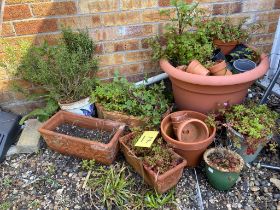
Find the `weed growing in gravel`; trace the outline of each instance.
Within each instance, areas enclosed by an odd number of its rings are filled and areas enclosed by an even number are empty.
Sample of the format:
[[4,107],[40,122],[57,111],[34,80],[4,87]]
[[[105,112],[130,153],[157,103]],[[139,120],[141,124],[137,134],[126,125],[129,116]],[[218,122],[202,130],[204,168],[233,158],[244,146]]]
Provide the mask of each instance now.
[[40,206],[40,201],[37,199],[33,200],[30,204],[29,202],[28,206],[31,210],[32,209],[38,209]]
[[129,209],[129,201],[133,201],[134,194],[130,191],[132,184],[133,186],[132,179],[129,179],[130,175],[127,172],[127,167],[118,165],[108,167],[110,168],[106,170],[106,167],[101,166],[93,171],[89,180],[88,181],[88,186],[90,189],[90,194],[100,199],[103,205],[110,210],[116,208],[114,207],[125,209]]
[[145,196],[144,203],[146,208],[160,209],[167,205],[170,205],[175,204],[175,192],[174,187],[173,189],[162,195],[151,191],[146,193]]
[[95,164],[95,160],[82,160],[82,169],[88,171],[92,170]]
[[2,182],[2,184],[4,187],[8,187],[11,186],[13,181],[11,180],[13,179],[8,178],[4,178]]
[[56,166],[52,164],[48,166],[47,171],[49,175],[53,175],[54,174],[56,170]]
[[9,202],[7,201],[5,202],[0,204],[0,210],[7,210],[11,208],[12,206],[13,205]]

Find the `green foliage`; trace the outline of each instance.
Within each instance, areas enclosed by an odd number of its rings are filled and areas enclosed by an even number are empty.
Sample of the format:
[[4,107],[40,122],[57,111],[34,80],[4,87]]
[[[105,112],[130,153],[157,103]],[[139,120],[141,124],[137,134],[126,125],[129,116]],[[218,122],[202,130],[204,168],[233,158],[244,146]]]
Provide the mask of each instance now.
[[92,170],[95,165],[95,160],[82,160],[82,169],[88,171]]
[[[225,112],[225,116],[227,125],[231,127],[243,135],[246,139],[246,143],[250,148],[254,149],[263,141],[267,141],[267,139],[271,138],[276,128],[276,121],[279,117],[278,113],[270,110],[266,105],[259,105],[252,103],[245,105],[236,105],[232,106],[229,110]],[[235,142],[236,145],[240,145],[241,142]],[[237,140],[240,138],[234,138]]]
[[238,24],[233,24],[230,18],[228,18],[228,17],[223,20],[218,20],[217,18],[213,18],[213,19],[208,21],[205,25],[206,25],[207,35],[213,39],[213,40],[216,39],[221,40],[225,42],[236,41],[242,42],[248,40],[250,34],[256,31],[263,26],[260,24],[255,24],[247,25],[245,28],[245,24],[248,18],[244,18],[240,20]]
[[99,84],[94,91],[91,96],[91,102],[97,102],[103,105],[107,111],[117,111],[125,113],[129,115],[138,116],[142,118],[142,119],[149,118],[148,124],[152,126],[158,126],[161,120],[162,114],[166,112],[170,103],[163,93],[164,89],[163,82],[159,85],[153,85],[152,87],[148,88],[144,86],[135,87],[133,83],[129,83],[125,78],[119,79],[115,78],[113,82],[104,84]]
[[129,147],[134,153],[138,158],[142,159],[145,164],[150,168],[157,173],[162,174],[174,167],[178,164],[180,160],[172,153],[170,149],[164,142],[161,138],[156,139],[153,143],[150,148],[139,147],[135,146],[136,142],[138,141],[142,134],[143,133],[138,133],[133,140],[128,142]]
[[8,210],[12,207],[12,203],[11,203],[7,201],[6,201],[0,204],[0,210]]
[[132,181],[127,174],[127,168],[124,166],[116,165],[111,167],[107,170],[105,167],[101,166],[95,170],[93,172],[88,182],[88,186],[96,195],[96,196],[101,198],[101,202],[106,208],[110,210],[116,207],[123,209],[127,209],[126,208],[130,200],[132,200],[135,195],[129,190],[132,185]]
[[31,47],[31,43],[26,41],[19,41],[14,45],[10,44],[2,39],[0,41],[0,45],[3,46],[3,52],[5,56],[1,58],[0,63],[0,70],[2,70],[6,72],[10,75],[14,75],[17,71],[22,61],[28,53],[29,48]]
[[19,123],[20,125],[24,124],[25,121],[29,118],[33,117],[37,117],[39,121],[44,121],[48,119],[50,117],[57,111],[59,107],[57,101],[51,98],[47,97],[46,99],[46,103],[45,107],[41,108],[39,108],[35,109],[23,117],[22,118]]
[[187,4],[182,0],[171,0],[171,5],[175,7],[175,17],[173,17],[171,10],[162,10],[161,13],[164,13],[169,15],[170,16],[170,20],[172,23],[167,26],[167,30],[172,33],[179,34],[177,35],[182,35],[188,28],[189,27],[193,27],[197,25],[198,23],[202,21],[202,15],[205,13],[203,9],[198,8],[199,3],[195,3]]
[[173,189],[164,194],[160,194],[152,192],[148,192],[145,194],[145,198],[144,201],[145,207],[155,209],[160,209],[167,205],[171,205],[174,204],[175,200],[175,192],[174,187]]
[[8,187],[12,185],[13,181],[12,179],[8,178],[4,178],[3,180],[2,178],[1,185],[3,185],[4,187]]
[[[148,41],[149,46],[152,48],[153,52],[152,56],[153,60],[158,60],[161,58],[165,58],[169,60],[172,64],[176,66],[181,65],[188,65],[192,60],[196,59],[203,64],[210,60],[212,53],[214,49],[212,42],[207,35],[204,29],[200,28],[199,30],[193,31],[186,31],[191,27],[197,27],[202,21],[202,17],[203,11],[199,9],[197,3],[187,4],[182,1],[171,1],[175,7],[175,18],[170,17],[172,24],[167,27],[167,31],[162,38],[157,37],[149,40]],[[168,14],[168,10],[164,12]]]

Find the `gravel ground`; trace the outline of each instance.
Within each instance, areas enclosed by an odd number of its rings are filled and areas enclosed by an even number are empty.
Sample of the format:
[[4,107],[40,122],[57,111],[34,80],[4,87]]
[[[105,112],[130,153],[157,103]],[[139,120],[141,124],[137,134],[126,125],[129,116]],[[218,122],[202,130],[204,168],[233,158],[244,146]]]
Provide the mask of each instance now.
[[[0,209],[97,209],[104,209],[100,203],[100,199],[92,197],[90,191],[82,188],[87,175],[86,171],[81,168],[81,160],[71,157],[62,155],[50,150],[42,141],[42,147],[39,153],[28,155],[14,155],[7,158],[0,166]],[[205,176],[203,163],[195,169],[185,169],[182,177],[175,190],[175,200],[177,209],[201,209],[199,199],[199,194],[197,190],[195,171],[196,169],[201,195],[201,199],[204,209],[243,209],[247,210],[258,209],[280,209],[280,191],[274,184],[270,182],[270,178],[276,178],[280,179],[280,172],[259,167],[259,162],[279,166],[280,162],[279,158],[280,154],[269,152],[264,148],[257,161],[250,166],[246,165],[242,172],[241,176],[236,185],[229,192],[221,192],[214,189],[208,184]],[[142,183],[142,179],[128,167],[134,181],[132,192],[138,192],[142,195],[150,189],[146,185]],[[275,109],[279,109],[279,98],[272,96],[269,105]],[[255,87],[250,96],[256,98],[261,97],[261,90]],[[121,154],[114,164],[125,163]],[[176,209],[176,207],[167,207],[164,209]],[[99,165],[94,166],[99,168]]]

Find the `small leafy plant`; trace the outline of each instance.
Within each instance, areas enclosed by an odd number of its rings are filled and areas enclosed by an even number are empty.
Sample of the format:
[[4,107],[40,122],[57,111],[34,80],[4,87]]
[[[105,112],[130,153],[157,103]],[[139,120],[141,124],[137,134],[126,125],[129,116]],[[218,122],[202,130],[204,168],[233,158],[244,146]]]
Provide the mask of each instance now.
[[259,144],[266,143],[273,135],[276,128],[276,121],[279,117],[278,113],[270,110],[266,105],[257,105],[253,103],[249,103],[248,105],[235,105],[225,112],[226,126],[232,128],[244,136],[246,142],[240,142],[240,138],[233,138],[235,146],[239,147],[243,144],[248,145],[247,154],[253,154],[258,146]]
[[168,108],[170,103],[163,93],[164,89],[163,82],[159,85],[154,85],[148,88],[144,86],[135,87],[133,83],[129,83],[126,79],[122,78],[121,79],[115,78],[113,82],[104,84],[99,84],[94,91],[91,96],[91,101],[100,103],[108,111],[117,111],[125,113],[129,115],[138,116],[144,119],[149,119],[147,123],[151,126],[158,126],[160,123],[162,115],[166,112]]
[[160,209],[166,206],[167,205],[173,205],[175,202],[175,190],[173,189],[164,194],[160,194],[152,192],[147,192],[145,195],[145,197],[144,202],[146,207],[149,208],[156,209]]
[[142,159],[145,165],[147,166],[156,173],[158,174],[162,174],[167,171],[173,168],[179,164],[181,160],[171,152],[170,148],[163,142],[162,138],[159,138],[155,140],[150,148],[146,148],[140,147],[135,146],[136,142],[138,141],[141,136],[140,132],[132,141],[128,141],[128,146],[134,153],[137,157]]
[[[175,17],[170,16],[171,24],[167,26],[167,32],[161,37],[157,37],[149,40],[148,43],[151,48],[152,48],[153,52],[152,56],[153,60],[158,60],[162,58],[168,59],[174,66],[187,65],[193,60],[196,59],[203,64],[211,58],[213,50],[214,50],[212,42],[207,35],[202,27],[197,27],[202,24],[203,18],[203,10],[199,8],[197,3],[187,4],[182,1],[174,0],[171,5],[175,6]],[[195,31],[189,29],[193,27],[198,29]],[[163,12],[168,13],[168,10]]]
[[236,41],[240,42],[247,41],[249,37],[250,34],[256,31],[262,27],[262,25],[260,24],[255,24],[245,25],[247,18],[244,18],[240,20],[238,24],[233,24],[231,19],[227,17],[223,20],[215,18],[211,20],[207,21],[204,27],[206,28],[207,34],[210,37],[214,40],[216,39],[225,42]]

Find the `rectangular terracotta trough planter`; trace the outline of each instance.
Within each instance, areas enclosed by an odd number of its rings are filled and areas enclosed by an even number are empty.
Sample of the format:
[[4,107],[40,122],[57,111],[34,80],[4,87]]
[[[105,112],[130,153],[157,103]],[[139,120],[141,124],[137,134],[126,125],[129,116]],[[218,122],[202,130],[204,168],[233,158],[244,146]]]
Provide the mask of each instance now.
[[[84,159],[94,159],[98,162],[105,164],[111,164],[115,159],[119,150],[119,146],[118,141],[125,127],[123,123],[116,122],[109,120],[99,119],[75,114],[68,112],[60,111],[43,124],[39,131],[45,140],[48,146],[52,149],[63,154],[72,155]],[[55,131],[55,128],[64,123],[75,124],[75,125],[83,128],[92,129],[101,128],[102,130],[115,132],[108,144],[106,144],[96,141],[80,138],[62,134]]]
[[120,138],[121,149],[124,154],[126,160],[140,176],[142,176],[144,180],[147,184],[151,186],[159,193],[163,193],[167,191],[176,185],[181,177],[183,172],[184,167],[187,165],[187,161],[180,156],[178,155],[174,152],[174,153],[177,157],[182,159],[182,162],[177,165],[177,166],[173,168],[161,175],[158,175],[153,171],[143,164],[142,160],[135,155],[130,149],[127,145],[127,141],[132,141],[136,134],[137,133],[131,133],[127,135]]

